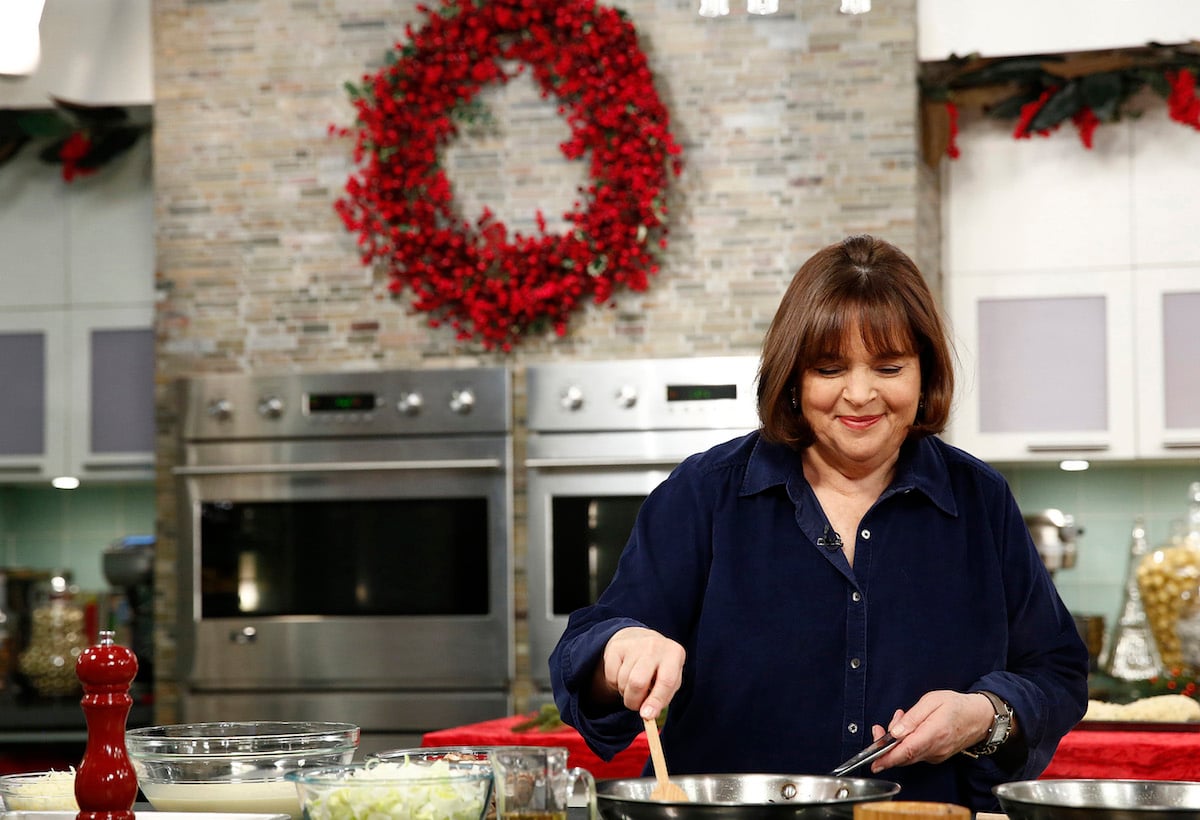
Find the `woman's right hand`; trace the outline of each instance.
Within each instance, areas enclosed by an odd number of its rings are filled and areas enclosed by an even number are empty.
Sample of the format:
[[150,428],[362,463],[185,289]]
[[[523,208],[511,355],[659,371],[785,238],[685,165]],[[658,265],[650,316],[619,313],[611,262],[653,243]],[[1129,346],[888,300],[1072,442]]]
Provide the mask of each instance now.
[[607,643],[595,677],[595,695],[602,700],[620,699],[627,708],[638,712],[643,719],[655,719],[666,707],[681,685],[682,671],[686,653],[681,645],[653,630],[640,627],[627,627],[616,632]]

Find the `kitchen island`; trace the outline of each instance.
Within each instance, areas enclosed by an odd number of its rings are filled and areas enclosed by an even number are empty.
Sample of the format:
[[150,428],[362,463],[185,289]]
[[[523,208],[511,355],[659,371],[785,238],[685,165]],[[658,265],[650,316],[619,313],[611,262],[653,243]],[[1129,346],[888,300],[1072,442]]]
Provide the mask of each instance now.
[[[1157,727],[1146,724],[1106,724],[1082,725],[1064,737],[1043,778],[1066,779],[1084,778],[1174,780],[1200,780],[1200,724],[1167,724]],[[521,715],[427,733],[423,738],[423,746],[546,745],[568,747],[570,765],[588,769],[597,779],[641,777],[649,754],[644,734],[637,736],[631,746],[606,763],[589,750],[581,737],[573,728],[565,726],[549,731],[513,731],[515,727],[528,720],[530,715]]]

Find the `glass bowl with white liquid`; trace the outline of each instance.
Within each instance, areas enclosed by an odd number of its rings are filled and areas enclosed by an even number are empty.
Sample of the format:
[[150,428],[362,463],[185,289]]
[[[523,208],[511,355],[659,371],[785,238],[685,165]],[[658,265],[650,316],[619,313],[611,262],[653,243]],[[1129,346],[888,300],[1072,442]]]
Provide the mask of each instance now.
[[297,785],[285,778],[291,772],[350,763],[358,748],[360,727],[345,723],[290,721],[246,721],[181,724],[132,729],[125,732],[126,748],[144,797],[157,812],[208,812],[288,814],[298,820],[302,813]]

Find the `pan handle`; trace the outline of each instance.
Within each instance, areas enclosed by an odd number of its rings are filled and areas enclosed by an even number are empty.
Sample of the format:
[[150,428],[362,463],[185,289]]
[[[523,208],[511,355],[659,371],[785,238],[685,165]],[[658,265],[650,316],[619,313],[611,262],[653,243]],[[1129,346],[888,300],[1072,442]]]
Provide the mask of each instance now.
[[888,732],[858,753],[835,768],[829,773],[833,776],[844,776],[868,764],[885,753],[900,741]]

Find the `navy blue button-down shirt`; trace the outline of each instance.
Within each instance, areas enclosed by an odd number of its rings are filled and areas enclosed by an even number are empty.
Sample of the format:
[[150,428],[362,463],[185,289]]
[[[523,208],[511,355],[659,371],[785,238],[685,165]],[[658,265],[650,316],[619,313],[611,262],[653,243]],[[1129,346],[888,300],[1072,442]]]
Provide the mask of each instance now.
[[1084,715],[1087,698],[1087,651],[1040,558],[1005,480],[994,468],[933,437],[905,443],[893,482],[860,521],[853,568],[830,540],[827,520],[802,472],[799,454],[753,433],[689,458],[652,492],[642,507],[612,583],[595,605],[576,611],[549,662],[555,697],[564,721],[577,728],[594,751],[606,760],[627,746],[643,727],[636,712],[587,699],[593,673],[608,639],[623,626],[644,625],[680,642],[687,652],[682,687],[669,705],[661,739],[671,772],[824,774],[871,742],[871,724],[888,725],[895,708],[909,709],[925,692],[992,690],[1014,707],[1026,753],[1006,772],[995,757],[955,756],[940,765],[921,763],[887,770],[878,776],[902,784],[900,799],[954,802],[978,810],[996,808],[991,786],[1007,780],[1033,779],[1046,767],[1061,737]]

